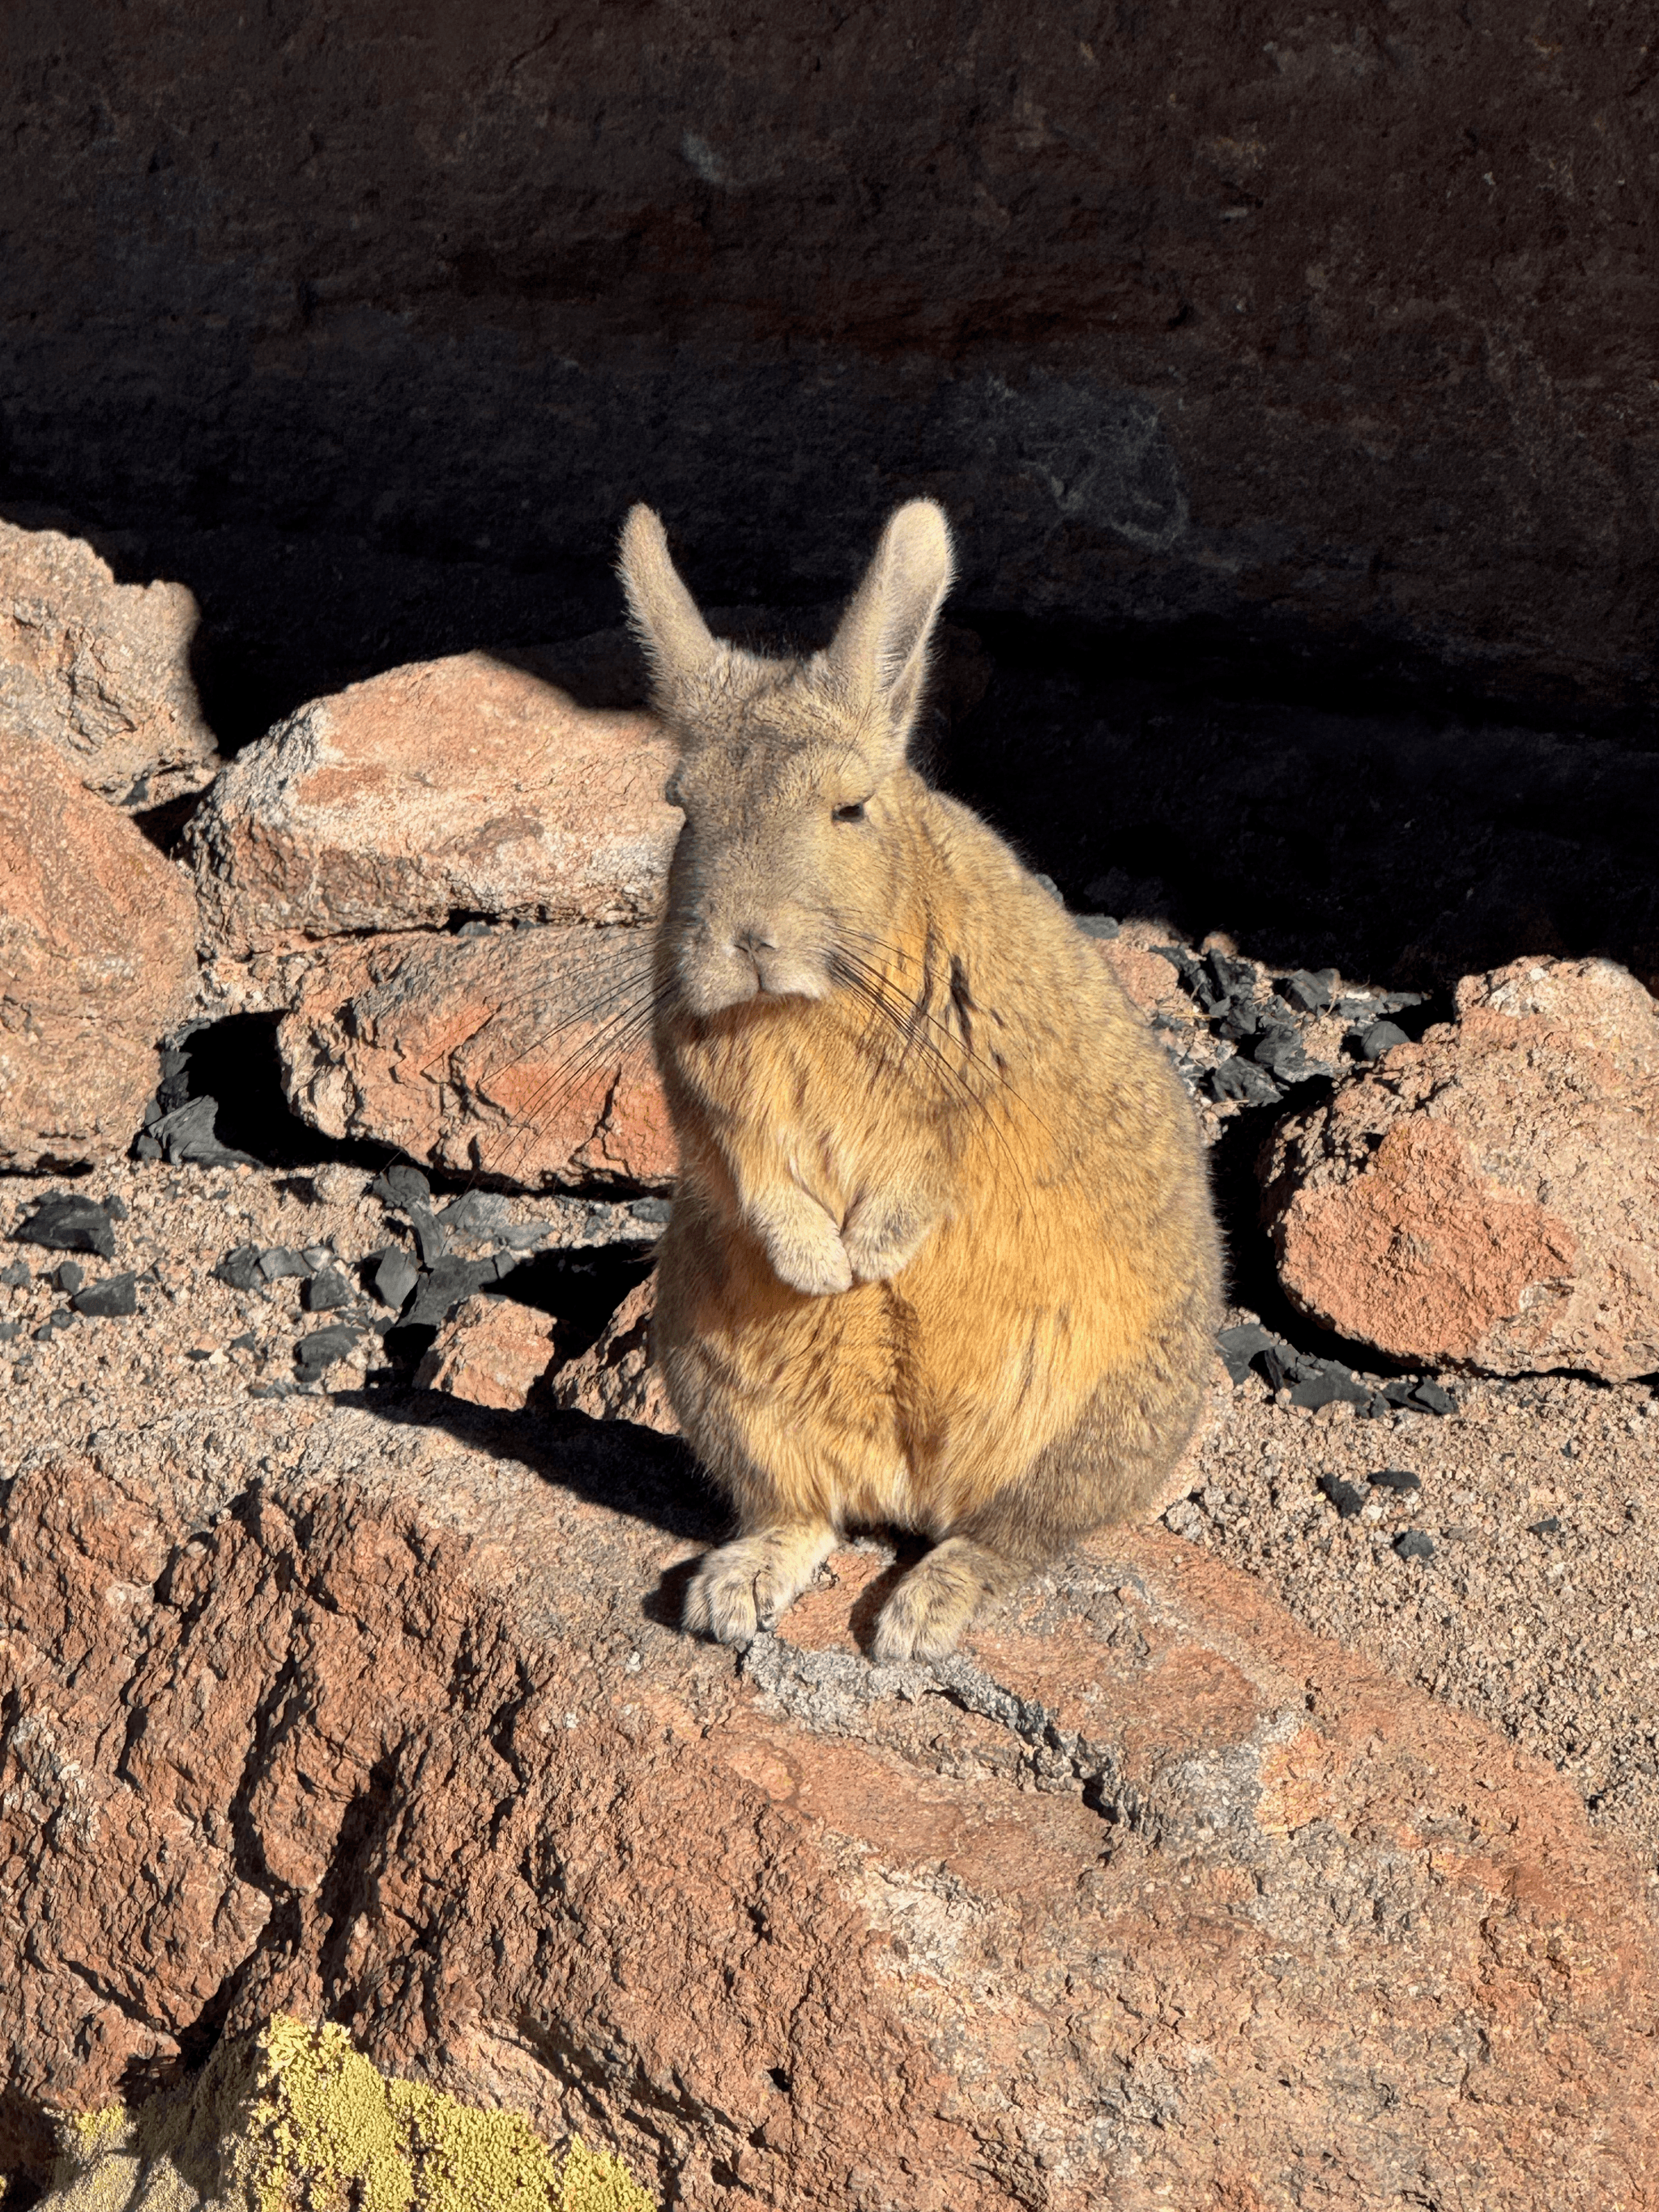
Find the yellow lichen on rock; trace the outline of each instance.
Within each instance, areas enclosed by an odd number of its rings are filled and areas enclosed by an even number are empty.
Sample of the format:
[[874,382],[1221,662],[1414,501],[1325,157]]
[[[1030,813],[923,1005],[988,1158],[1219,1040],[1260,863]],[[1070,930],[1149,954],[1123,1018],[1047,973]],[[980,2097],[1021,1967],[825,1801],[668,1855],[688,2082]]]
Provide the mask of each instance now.
[[562,2158],[552,2154],[518,2115],[471,2108],[425,2085],[383,2076],[332,2023],[315,2027],[278,2014],[257,2035],[221,2048],[195,2083],[130,2113],[118,2106],[65,2121],[55,2185],[45,2205],[57,2212],[653,2212],[653,2202],[617,2159],[574,2141]]

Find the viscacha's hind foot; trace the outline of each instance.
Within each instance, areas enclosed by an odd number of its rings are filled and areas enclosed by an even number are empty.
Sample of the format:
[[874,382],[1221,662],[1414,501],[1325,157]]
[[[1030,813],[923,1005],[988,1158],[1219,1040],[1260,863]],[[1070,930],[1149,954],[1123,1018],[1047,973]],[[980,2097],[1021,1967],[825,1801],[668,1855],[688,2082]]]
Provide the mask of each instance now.
[[933,1661],[953,1650],[962,1632],[990,1599],[1023,1579],[1024,1570],[964,1537],[945,1538],[907,1575],[887,1600],[877,1620],[872,1650],[876,1662],[886,1663],[911,1660]]
[[689,1632],[708,1634],[721,1644],[747,1645],[761,1629],[769,1629],[807,1585],[835,1545],[835,1531],[826,1525],[793,1525],[756,1531],[709,1553],[702,1562],[687,1591],[682,1623]]

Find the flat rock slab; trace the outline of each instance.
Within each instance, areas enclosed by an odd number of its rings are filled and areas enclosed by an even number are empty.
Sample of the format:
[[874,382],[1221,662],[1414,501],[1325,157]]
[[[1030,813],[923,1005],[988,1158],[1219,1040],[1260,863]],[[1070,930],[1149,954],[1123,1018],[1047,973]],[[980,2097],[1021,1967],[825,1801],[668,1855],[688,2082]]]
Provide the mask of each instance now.
[[1659,1370],[1659,1006],[1635,977],[1609,961],[1522,960],[1457,986],[1458,1020],[1389,1049],[1373,1069],[1342,1083],[1327,1105],[1279,1126],[1264,1158],[1265,1207],[1287,1295],[1324,1325],[1407,1362],[1456,1362],[1498,1375],[1575,1368],[1617,1382]]
[[278,1035],[286,1092],[297,1113],[329,1135],[381,1142],[432,1165],[532,1189],[612,1182],[667,1188],[678,1159],[648,1039],[651,938],[644,929],[531,928],[470,939],[411,932],[325,947],[307,969]]
[[59,750],[40,738],[14,738],[0,745],[0,1169],[55,1168],[109,1158],[127,1150],[159,1079],[158,1041],[189,1009],[196,982],[194,904],[186,876],[154,848],[137,825],[86,786]]
[[6,2156],[41,2167],[47,2108],[91,2109],[280,2009],[340,2021],[377,2066],[524,2113],[548,2141],[584,2126],[676,2204],[934,2212],[1479,2203],[1484,2212],[1648,2205],[1659,2188],[1659,2006],[1652,1907],[1629,1863],[1591,1840],[1575,1795],[1544,1765],[1300,1629],[1241,1577],[1158,1529],[1100,1540],[997,1615],[943,1668],[872,1669],[858,1648],[891,1571],[878,1551],[844,1550],[775,1637],[736,1658],[672,1627],[691,1559],[715,1529],[679,1446],[629,1426],[491,1413],[427,1397],[389,1413],[337,1405],[248,1471],[189,1417],[25,1465],[10,1487],[0,1566],[7,1725],[0,1802],[0,2041],[8,2070]]
[[551,684],[483,653],[403,667],[302,708],[235,757],[189,826],[185,837],[201,900],[205,951],[241,957],[312,938],[446,926],[454,915],[592,922],[630,921],[654,909],[681,817],[660,796],[674,756],[666,737],[647,714],[582,709]]
[[27,737],[54,745],[85,784],[111,800],[142,806],[158,804],[203,787],[219,765],[214,734],[201,712],[189,656],[200,619],[194,596],[183,583],[118,584],[108,564],[87,543],[54,530],[27,531],[0,520],[0,724],[9,746]]

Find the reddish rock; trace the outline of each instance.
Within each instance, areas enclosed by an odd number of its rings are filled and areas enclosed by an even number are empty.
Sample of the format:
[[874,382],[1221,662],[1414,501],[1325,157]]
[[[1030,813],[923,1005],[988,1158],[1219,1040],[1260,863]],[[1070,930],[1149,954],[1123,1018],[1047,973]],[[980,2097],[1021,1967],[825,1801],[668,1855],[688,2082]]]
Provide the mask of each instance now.
[[472,939],[410,933],[326,947],[309,967],[278,1032],[287,1091],[295,1109],[329,1136],[381,1141],[430,1164],[532,1188],[623,1182],[662,1189],[672,1181],[677,1157],[646,1031],[651,944],[647,931],[530,928]]
[[117,584],[109,567],[88,544],[54,530],[29,532],[0,520],[0,724],[10,744],[27,737],[55,745],[85,784],[111,800],[151,805],[201,788],[218,766],[214,734],[201,715],[189,653],[200,617],[192,593],[181,583]]
[[195,984],[194,908],[187,879],[118,811],[84,786],[59,750],[21,737],[0,748],[0,1168],[55,1167],[111,1157],[129,1146],[159,1078],[157,1042],[188,1010]]
[[1109,966],[1138,1009],[1148,1017],[1162,1012],[1188,1026],[1194,1021],[1192,1000],[1181,989],[1177,969],[1152,947],[1172,943],[1175,934],[1168,924],[1156,921],[1133,920],[1125,923],[1114,938],[1095,940],[1098,952]]
[[43,2166],[47,2112],[97,2107],[279,2009],[339,2020],[378,2067],[525,2114],[548,2141],[578,2125],[616,2145],[665,2200],[702,2212],[742,2201],[787,2212],[1095,2212],[1106,2204],[1370,2210],[1410,2202],[1524,2212],[1651,2206],[1659,2190],[1659,1971],[1651,1894],[1629,1862],[1593,1839],[1571,1785],[1483,1727],[1304,1632],[1244,1578],[1156,1529],[1103,1536],[988,1620],[942,1669],[872,1669],[857,1650],[887,1574],[876,1552],[842,1551],[787,1622],[738,1660],[672,1627],[689,1559],[713,1531],[677,1447],[611,1425],[549,1441],[544,1424],[428,1401],[401,1422],[337,1406],[293,1455],[252,1471],[170,1426],[23,1468],[0,1537],[0,1640],[8,1700],[0,1792],[0,2030],[8,2158]]
[[559,1407],[580,1412],[594,1419],[630,1421],[672,1435],[678,1435],[678,1425],[652,1355],[650,1334],[654,1306],[654,1276],[648,1276],[629,1293],[592,1346],[560,1368],[552,1378],[552,1397]]
[[1457,990],[1458,1019],[1389,1051],[1376,1066],[1343,1083],[1328,1104],[1280,1126],[1264,1159],[1267,1212],[1287,1295],[1325,1325],[1405,1360],[1453,1362],[1500,1374],[1573,1367],[1619,1381],[1659,1370],[1659,1006],[1635,978],[1608,961],[1531,961],[1464,980]]
[[482,653],[398,669],[303,708],[232,762],[186,830],[210,949],[240,956],[312,938],[446,926],[453,914],[561,921],[634,921],[654,908],[680,818],[660,797],[672,750],[649,715],[582,709],[549,683]]
[[557,1325],[552,1316],[506,1297],[484,1295],[466,1299],[441,1329],[422,1358],[415,1376],[416,1387],[443,1393],[481,1407],[512,1411],[523,1409],[531,1393],[556,1358]]

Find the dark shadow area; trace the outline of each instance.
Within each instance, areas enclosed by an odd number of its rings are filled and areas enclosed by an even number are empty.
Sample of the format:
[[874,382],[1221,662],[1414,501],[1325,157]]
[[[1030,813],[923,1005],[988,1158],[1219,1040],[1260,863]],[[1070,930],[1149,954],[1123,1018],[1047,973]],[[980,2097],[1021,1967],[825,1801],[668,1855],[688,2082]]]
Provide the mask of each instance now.
[[868,1656],[878,1618],[887,1600],[902,1580],[933,1547],[927,1539],[908,1531],[883,1530],[884,1538],[893,1548],[894,1557],[860,1593],[848,1613],[848,1627],[860,1650]]
[[44,2196],[56,2154],[56,2124],[42,2103],[13,2089],[0,2093],[0,2179],[4,2184],[4,2202],[9,2212],[15,2206],[27,2212]]
[[[276,1033],[280,1015],[255,1012],[230,1016],[184,1032],[167,1065],[159,1102],[166,1112],[204,1097],[217,1102],[213,1133],[220,1145],[274,1170],[297,1170],[337,1161],[377,1172],[404,1156],[396,1147],[327,1138],[294,1114],[283,1093]],[[168,1072],[172,1060],[182,1063]]]
[[561,1319],[560,1346],[562,1358],[575,1358],[591,1347],[628,1293],[651,1271],[656,1253],[653,1243],[617,1243],[601,1246],[554,1249],[520,1262],[499,1284],[499,1295]]
[[1328,665],[1312,674],[1218,648],[1182,674],[1170,666],[1164,641],[1086,641],[1004,622],[983,629],[995,671],[981,702],[952,724],[942,746],[942,782],[984,811],[1057,882],[1075,910],[1163,916],[1189,942],[1222,930],[1256,958],[1285,965],[1338,966],[1348,980],[1430,990],[1527,954],[1608,957],[1659,982],[1659,750],[1575,731],[1458,720],[1443,706],[1378,706],[1357,667],[1345,686]]
[[[700,1556],[689,1559],[666,1570],[657,1584],[647,1595],[641,1609],[647,1619],[665,1629],[675,1630],[680,1626],[689,1589],[701,1563]],[[718,1542],[720,1537],[713,1534],[710,1542]]]
[[[1192,941],[1220,929],[1255,957],[1396,987],[1432,988],[1526,954],[1605,955],[1659,982],[1659,724],[1650,706],[1561,718],[1477,696],[1449,670],[1355,636],[1345,642],[1200,619],[1154,625],[1061,623],[975,608],[970,588],[953,599],[915,757],[944,787],[981,810],[1084,911],[1160,915]],[[598,708],[642,701],[645,673],[625,631],[607,543],[581,562],[532,571],[508,560],[452,558],[244,525],[204,531],[162,517],[138,528],[103,529],[52,513],[55,524],[82,528],[124,576],[187,580],[204,609],[195,659],[204,707],[225,751],[234,751],[305,701],[396,665],[471,649],[494,651]],[[825,641],[866,545],[838,577],[779,567],[765,579],[769,605],[720,605],[731,561],[708,564],[715,628],[749,644],[811,648]],[[141,826],[169,850],[194,801],[154,810]],[[6,508],[34,525],[47,509]]]
[[658,1528],[670,1535],[707,1545],[723,1541],[732,1528],[729,1511],[682,1442],[634,1423],[592,1420],[576,1412],[532,1407],[518,1413],[483,1408],[441,1393],[339,1393],[338,1402],[360,1406],[395,1425],[440,1429],[470,1448],[519,1463],[538,1477],[592,1503]]

